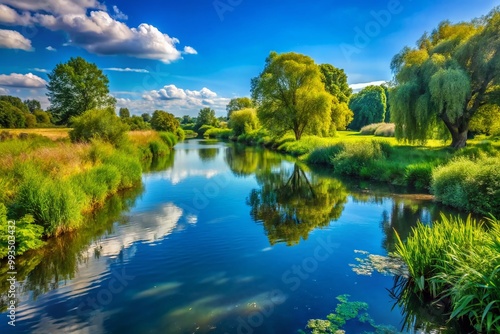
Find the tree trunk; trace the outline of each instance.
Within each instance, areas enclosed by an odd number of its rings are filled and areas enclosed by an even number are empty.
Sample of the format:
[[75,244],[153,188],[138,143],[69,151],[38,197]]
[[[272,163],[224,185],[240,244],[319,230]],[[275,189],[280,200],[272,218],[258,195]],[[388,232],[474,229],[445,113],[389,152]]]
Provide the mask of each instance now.
[[458,131],[450,133],[452,134],[452,142],[450,146],[456,149],[462,148],[466,146],[466,143],[468,135],[468,130],[467,130],[460,132]]

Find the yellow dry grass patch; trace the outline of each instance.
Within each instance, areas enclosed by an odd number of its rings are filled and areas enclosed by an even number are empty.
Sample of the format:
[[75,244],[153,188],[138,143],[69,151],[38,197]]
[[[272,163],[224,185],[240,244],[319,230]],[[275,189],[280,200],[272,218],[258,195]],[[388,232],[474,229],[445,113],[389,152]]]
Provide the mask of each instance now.
[[12,134],[17,135],[21,133],[34,134],[36,134],[44,136],[53,140],[64,139],[69,138],[69,134],[70,128],[35,128],[31,129],[9,129],[3,130],[9,132]]

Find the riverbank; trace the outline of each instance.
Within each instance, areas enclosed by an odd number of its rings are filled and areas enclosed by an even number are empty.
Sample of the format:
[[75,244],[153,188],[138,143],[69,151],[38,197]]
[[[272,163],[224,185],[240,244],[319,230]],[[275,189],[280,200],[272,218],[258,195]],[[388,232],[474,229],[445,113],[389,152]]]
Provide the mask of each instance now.
[[247,145],[260,146],[296,157],[310,165],[319,165],[330,168],[336,175],[370,181],[377,181],[435,195],[438,201],[459,209],[482,214],[500,214],[499,173],[494,166],[500,165],[500,142],[491,138],[482,138],[468,141],[468,147],[458,150],[448,147],[443,141],[431,140],[424,145],[409,145],[398,142],[395,138],[381,137],[348,131],[339,131],[336,137],[305,136],[298,141],[290,134],[279,137],[273,137],[261,129],[236,137],[231,136],[229,130],[208,132],[209,136],[224,139],[228,139]]
[[[88,143],[71,143],[67,135],[68,131],[58,130],[58,136],[54,139],[44,136],[45,132],[37,133],[19,133],[3,131],[0,143],[0,187],[3,191],[0,195],[0,224],[3,232],[0,236],[0,259],[7,255],[9,236],[15,236],[17,256],[28,250],[40,247],[46,239],[77,229],[82,225],[84,215],[90,213],[103,206],[107,198],[121,191],[135,187],[140,184],[143,170],[162,157],[168,155],[178,139],[172,134],[152,131],[130,132],[126,141],[119,147],[96,139]],[[8,221],[15,221],[15,232],[8,234]]]

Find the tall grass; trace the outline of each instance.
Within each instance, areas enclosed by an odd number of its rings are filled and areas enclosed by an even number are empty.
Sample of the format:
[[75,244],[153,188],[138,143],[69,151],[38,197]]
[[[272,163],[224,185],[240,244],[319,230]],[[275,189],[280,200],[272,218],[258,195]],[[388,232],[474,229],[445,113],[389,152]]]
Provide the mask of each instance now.
[[445,204],[455,207],[478,213],[500,215],[500,157],[488,157],[471,160],[464,157],[460,157],[443,166],[436,168],[432,175],[432,190],[435,195],[437,200]]
[[500,331],[500,222],[491,218],[486,225],[473,219],[469,216],[465,221],[458,217],[448,218],[443,215],[441,221],[429,226],[420,223],[414,228],[410,237],[404,242],[397,236],[396,252],[407,264],[410,276],[408,284],[416,292],[421,293],[428,292],[435,298],[451,300],[451,318],[466,318],[478,331],[495,332]]

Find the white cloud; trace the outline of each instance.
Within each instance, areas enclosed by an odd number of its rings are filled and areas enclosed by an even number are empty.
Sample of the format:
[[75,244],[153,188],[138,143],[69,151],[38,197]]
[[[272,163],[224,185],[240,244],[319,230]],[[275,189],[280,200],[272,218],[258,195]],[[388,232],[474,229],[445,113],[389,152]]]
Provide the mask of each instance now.
[[195,55],[199,53],[193,48],[189,46],[185,46],[184,48],[184,52],[183,53],[187,54],[191,54]]
[[9,90],[5,88],[0,87],[0,95],[7,95],[9,94]]
[[20,14],[15,10],[7,6],[0,4],[0,23],[8,25],[30,25],[33,19],[29,12],[24,12]]
[[35,12],[40,11],[48,12],[60,15],[73,14],[85,14],[88,9],[95,9],[106,10],[106,6],[98,1],[96,0],[73,0],[69,1],[55,0],[1,0],[3,4],[22,10]]
[[230,100],[229,98],[219,97],[216,93],[205,87],[199,90],[192,90],[179,88],[172,84],[167,85],[160,89],[148,91],[142,94],[142,100],[121,97],[117,99],[117,107],[126,107],[130,109],[132,113],[139,114],[146,112],[150,113],[157,109],[167,110],[178,116],[186,115],[187,114],[193,116],[197,115],[200,109],[205,107],[209,107],[215,110],[220,115],[225,114],[225,108]]
[[18,31],[0,29],[0,48],[17,49],[28,51],[32,51],[33,49],[31,45],[31,41],[22,36]]
[[29,69],[31,70],[44,73],[50,73],[50,71],[46,69],[38,68],[31,68],[33,69]]
[[47,46],[45,49],[49,51],[53,51],[54,52],[58,50],[56,49],[55,48],[51,46]]
[[104,68],[103,70],[113,71],[124,72],[130,72],[145,73],[149,73],[149,71],[145,69],[140,69],[130,68],[126,67],[128,68]]
[[114,18],[118,20],[127,20],[128,18],[128,16],[119,10],[119,9],[115,4],[113,7],[114,14],[113,17]]
[[0,76],[0,86],[4,86],[22,88],[44,88],[47,83],[45,80],[31,73],[25,74],[12,73],[8,75],[2,74]]
[[351,89],[355,92],[358,92],[364,88],[371,85],[379,86],[385,83],[387,83],[387,81],[373,81],[371,82],[370,82],[354,84],[349,85]]
[[[182,49],[177,49],[178,39],[162,32],[153,25],[142,23],[137,28],[130,27],[118,20],[126,20],[127,16],[120,11],[116,5],[112,7],[113,13],[109,14],[105,6],[96,0],[75,0],[71,1],[53,0],[28,0],[24,1],[12,0],[0,0],[4,4],[0,5],[0,23],[23,26],[38,25],[54,31],[64,31],[69,37],[69,45],[79,46],[92,53],[102,55],[125,55],[140,58],[159,60],[165,63],[169,63],[182,58],[182,54],[198,54],[194,48],[187,46]],[[24,11],[20,15],[16,10]],[[31,41],[28,45],[31,49]]]

